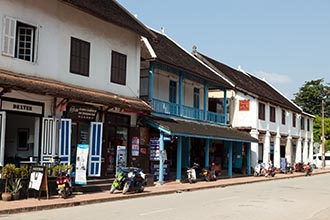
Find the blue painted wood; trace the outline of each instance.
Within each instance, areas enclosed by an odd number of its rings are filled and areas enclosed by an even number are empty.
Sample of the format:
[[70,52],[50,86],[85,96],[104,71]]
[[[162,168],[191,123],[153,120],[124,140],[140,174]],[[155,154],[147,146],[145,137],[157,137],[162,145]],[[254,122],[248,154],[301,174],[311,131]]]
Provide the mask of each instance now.
[[70,164],[71,162],[71,119],[61,119],[60,136],[60,144],[59,151],[60,163],[65,164]]
[[91,135],[90,146],[89,165],[89,176],[100,176],[101,174],[101,155],[102,143],[102,139],[103,123],[99,122],[92,122],[91,125]]
[[247,174],[250,175],[251,175],[251,143],[247,143]]
[[210,163],[209,158],[210,143],[210,141],[211,140],[207,139],[205,141],[205,167],[208,168]]
[[232,166],[233,150],[233,142],[227,142],[226,140],[225,144],[227,144],[228,148],[228,176],[231,177],[232,177]]
[[190,138],[183,136],[182,139],[183,144],[182,149],[182,165],[185,169],[186,168],[190,167]]
[[227,124],[227,91],[228,90],[224,89],[224,104],[223,102],[224,106],[224,115],[223,113],[224,117],[224,118],[222,122],[221,123]]
[[178,137],[177,142],[177,164],[176,175],[176,179],[177,181],[181,181],[182,172],[181,174],[182,168],[182,137],[180,137],[182,136]]
[[164,149],[164,133],[162,132],[160,132],[160,147],[159,164],[159,179],[158,177],[159,183],[161,183],[162,184],[164,180],[164,169],[163,171],[164,167],[163,157]]
[[183,109],[182,111],[183,99],[183,75],[181,71],[179,74],[179,104],[178,109],[179,107],[178,115],[181,116],[182,116],[183,112],[182,114]]
[[207,110],[208,104],[208,85],[205,81],[204,84],[204,91],[203,104],[204,116],[203,114],[204,119],[203,117],[204,120],[208,120],[207,114],[208,110],[207,112],[208,108]]

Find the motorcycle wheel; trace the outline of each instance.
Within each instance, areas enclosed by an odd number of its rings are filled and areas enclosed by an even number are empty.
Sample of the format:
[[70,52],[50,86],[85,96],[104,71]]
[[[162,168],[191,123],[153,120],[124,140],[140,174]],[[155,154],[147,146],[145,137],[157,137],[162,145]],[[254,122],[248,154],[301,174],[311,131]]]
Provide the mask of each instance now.
[[138,191],[140,193],[142,193],[144,190],[144,186],[141,186]]
[[128,192],[129,188],[129,186],[127,182],[126,182],[123,188],[123,189],[122,193],[125,194]]
[[115,192],[114,191],[116,190],[116,187],[112,185],[111,184],[110,192],[111,194]]
[[259,175],[258,174],[257,172],[254,172],[254,175],[255,177]]

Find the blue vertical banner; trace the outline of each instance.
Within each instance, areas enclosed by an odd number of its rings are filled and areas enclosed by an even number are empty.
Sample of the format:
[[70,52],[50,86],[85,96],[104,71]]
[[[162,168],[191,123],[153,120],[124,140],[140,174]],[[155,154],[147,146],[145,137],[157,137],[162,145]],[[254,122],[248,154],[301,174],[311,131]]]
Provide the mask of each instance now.
[[75,183],[80,185],[87,184],[86,172],[88,157],[89,149],[89,145],[85,144],[78,144],[77,149],[76,160],[75,179]]

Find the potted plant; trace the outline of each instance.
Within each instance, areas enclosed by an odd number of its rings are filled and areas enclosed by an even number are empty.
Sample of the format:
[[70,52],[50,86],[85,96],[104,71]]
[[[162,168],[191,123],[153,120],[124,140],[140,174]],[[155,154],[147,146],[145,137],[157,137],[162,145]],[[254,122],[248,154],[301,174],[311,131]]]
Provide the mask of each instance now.
[[12,196],[10,192],[9,193],[9,188],[8,183],[10,179],[14,176],[15,172],[15,168],[16,168],[14,164],[6,164],[2,169],[2,178],[6,179],[5,180],[5,187],[4,191],[1,196],[3,201],[10,201]]
[[15,179],[10,179],[9,182],[11,193],[14,199],[14,200],[18,200],[20,197],[20,190],[22,189],[23,185],[21,180],[23,179],[20,178],[13,178]]

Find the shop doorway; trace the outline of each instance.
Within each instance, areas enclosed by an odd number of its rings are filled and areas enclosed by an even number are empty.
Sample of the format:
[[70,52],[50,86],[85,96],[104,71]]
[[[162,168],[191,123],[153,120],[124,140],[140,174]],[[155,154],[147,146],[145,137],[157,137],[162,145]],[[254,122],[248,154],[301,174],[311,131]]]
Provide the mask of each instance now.
[[5,145],[5,155],[4,157],[5,163],[14,163],[18,168],[22,162],[29,161],[31,156],[34,161],[39,161],[39,139],[40,117],[35,116],[31,115],[7,112],[6,117],[6,122]]

